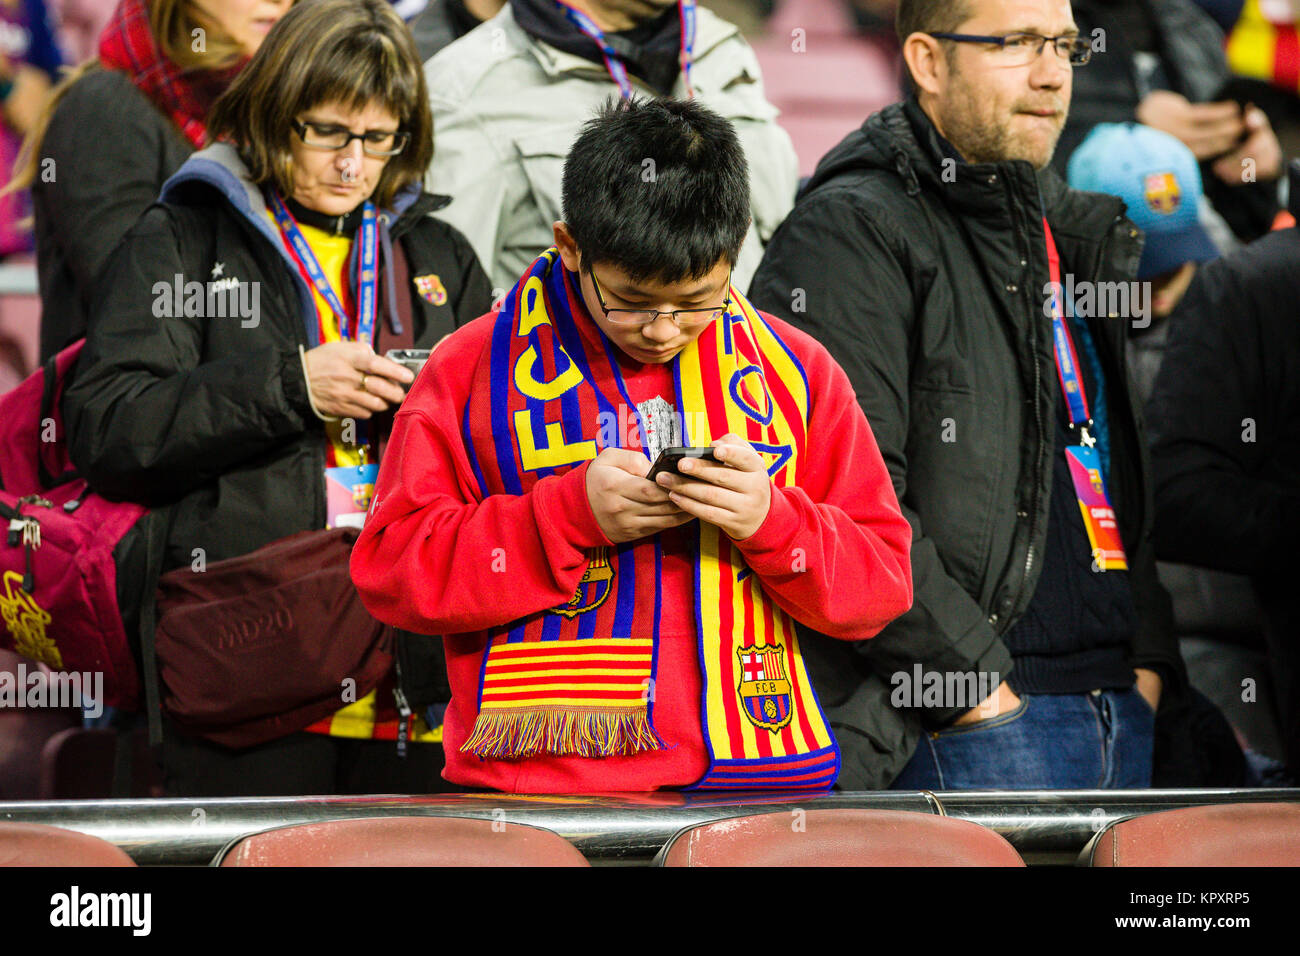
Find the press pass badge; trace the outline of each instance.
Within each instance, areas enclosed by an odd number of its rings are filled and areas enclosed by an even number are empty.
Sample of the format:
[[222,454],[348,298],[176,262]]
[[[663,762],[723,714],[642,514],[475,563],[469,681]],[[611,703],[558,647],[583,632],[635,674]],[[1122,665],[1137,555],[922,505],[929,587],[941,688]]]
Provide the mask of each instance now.
[[377,463],[355,466],[341,466],[326,468],[327,528],[352,527],[361,528],[366,518],[374,492],[378,469]]
[[1095,447],[1087,445],[1066,446],[1067,461],[1096,567],[1100,571],[1127,570],[1126,558],[1114,510],[1110,505],[1106,494],[1099,455]]

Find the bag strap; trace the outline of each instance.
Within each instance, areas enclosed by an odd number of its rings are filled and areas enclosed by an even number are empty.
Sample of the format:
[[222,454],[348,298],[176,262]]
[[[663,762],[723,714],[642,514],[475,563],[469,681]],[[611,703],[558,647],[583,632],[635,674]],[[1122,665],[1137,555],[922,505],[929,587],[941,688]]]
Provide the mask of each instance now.
[[153,512],[162,528],[151,528],[146,550],[145,578],[140,617],[140,640],[149,744],[150,748],[158,748],[162,745],[161,698],[156,653],[156,635],[157,619],[156,596],[162,561],[171,525],[172,507]]

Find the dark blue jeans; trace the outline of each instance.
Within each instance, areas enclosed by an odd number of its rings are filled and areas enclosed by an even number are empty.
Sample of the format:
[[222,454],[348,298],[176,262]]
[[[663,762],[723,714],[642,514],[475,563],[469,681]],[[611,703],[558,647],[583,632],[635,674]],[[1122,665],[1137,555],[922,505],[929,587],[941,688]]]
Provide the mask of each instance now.
[[1148,788],[1151,781],[1154,713],[1135,688],[1123,691],[1103,690],[1080,694],[1024,694],[1017,709],[993,718],[924,735],[912,757],[891,788],[906,790],[1027,789],[1109,789]]

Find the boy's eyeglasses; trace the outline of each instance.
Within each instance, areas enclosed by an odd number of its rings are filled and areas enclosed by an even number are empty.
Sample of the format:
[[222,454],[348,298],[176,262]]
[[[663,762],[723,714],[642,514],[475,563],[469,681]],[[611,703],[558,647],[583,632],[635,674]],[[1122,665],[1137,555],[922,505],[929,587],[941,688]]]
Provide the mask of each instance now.
[[656,321],[661,314],[669,314],[679,329],[689,328],[710,323],[722,317],[728,310],[733,302],[730,295],[731,283],[731,273],[729,272],[726,286],[727,294],[721,307],[674,310],[666,313],[651,309],[610,309],[606,304],[599,283],[593,270],[589,268],[588,272],[592,279],[599,303],[607,319],[615,324],[631,326],[643,326]]
[[992,52],[999,62],[1007,66],[1026,66],[1040,57],[1046,44],[1051,43],[1056,54],[1073,66],[1083,66],[1089,62],[1092,54],[1092,47],[1089,41],[1077,36],[1048,37],[1032,33],[1015,33],[1004,36],[975,35],[937,32],[928,34],[935,38],[956,42],[990,44],[999,48]]
[[388,157],[400,154],[409,142],[411,134],[407,131],[368,130],[362,133],[354,133],[347,129],[336,125],[294,120],[291,125],[306,146],[335,151],[344,149],[355,139],[361,140],[363,151],[371,157]]

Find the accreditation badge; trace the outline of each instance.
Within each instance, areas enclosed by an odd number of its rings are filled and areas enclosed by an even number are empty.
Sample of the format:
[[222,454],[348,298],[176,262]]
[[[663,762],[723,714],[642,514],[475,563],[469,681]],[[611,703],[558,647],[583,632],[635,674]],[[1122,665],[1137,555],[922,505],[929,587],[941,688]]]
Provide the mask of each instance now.
[[1127,562],[1115,514],[1109,503],[1105,490],[1099,455],[1095,447],[1080,445],[1066,447],[1066,454],[1072,480],[1092,551],[1094,570],[1127,570]]
[[350,527],[362,528],[374,491],[378,470],[378,464],[361,465],[330,467],[325,469],[327,516],[327,528]]

